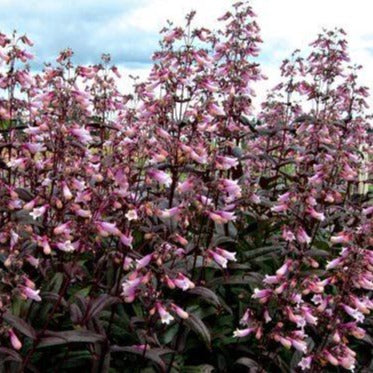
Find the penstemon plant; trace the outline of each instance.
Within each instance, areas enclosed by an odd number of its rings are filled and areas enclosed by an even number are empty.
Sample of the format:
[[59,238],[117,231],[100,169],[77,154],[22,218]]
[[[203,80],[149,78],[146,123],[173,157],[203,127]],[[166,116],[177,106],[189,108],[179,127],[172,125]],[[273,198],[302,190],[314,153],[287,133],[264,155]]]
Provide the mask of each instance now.
[[153,66],[145,82],[134,79],[133,94],[124,96],[116,86],[122,75],[106,54],[97,65],[74,66],[72,50],[63,50],[53,64],[46,64],[41,74],[33,73],[28,66],[32,42],[25,36],[0,34],[0,365],[3,372],[72,372],[81,369],[93,372],[228,372],[234,370],[246,372],[335,372],[345,370],[369,371],[373,367],[372,342],[371,293],[373,289],[372,214],[370,183],[372,147],[366,88],[359,85],[357,73],[361,66],[350,65],[344,30],[323,31],[311,45],[311,53],[305,59],[298,50],[281,65],[282,82],[273,88],[257,114],[252,107],[255,82],[265,78],[257,61],[261,40],[255,14],[247,2],[238,2],[220,18],[221,28],[217,31],[193,27],[194,11],[186,16],[184,28],[169,23],[162,31],[161,49],[153,54]]

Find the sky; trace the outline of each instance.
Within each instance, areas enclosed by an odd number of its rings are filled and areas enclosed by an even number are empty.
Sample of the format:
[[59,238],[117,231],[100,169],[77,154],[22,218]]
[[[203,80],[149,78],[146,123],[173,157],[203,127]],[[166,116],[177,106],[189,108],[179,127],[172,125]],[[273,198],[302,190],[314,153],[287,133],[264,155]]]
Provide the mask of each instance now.
[[[182,24],[185,14],[191,10],[197,10],[196,26],[205,26],[213,29],[219,27],[216,19],[230,9],[231,0],[0,0],[0,32],[9,33],[15,29],[21,34],[25,33],[36,43],[32,52],[36,55],[33,68],[40,69],[44,61],[53,61],[60,50],[70,46],[74,51],[74,62],[81,64],[97,63],[102,53],[111,53],[113,63],[120,66],[124,73],[121,85],[128,91],[130,86],[129,74],[145,77],[150,68],[151,55],[158,48],[159,32],[169,18],[176,24]],[[263,41],[259,62],[265,75],[270,78],[256,89],[259,96],[264,97],[266,90],[278,82],[280,61],[289,56],[294,49],[305,49],[323,28],[343,27],[347,33],[352,61],[364,66],[361,76],[363,84],[373,90],[373,23],[371,19],[373,12],[373,0],[252,0],[253,9],[257,13]]]

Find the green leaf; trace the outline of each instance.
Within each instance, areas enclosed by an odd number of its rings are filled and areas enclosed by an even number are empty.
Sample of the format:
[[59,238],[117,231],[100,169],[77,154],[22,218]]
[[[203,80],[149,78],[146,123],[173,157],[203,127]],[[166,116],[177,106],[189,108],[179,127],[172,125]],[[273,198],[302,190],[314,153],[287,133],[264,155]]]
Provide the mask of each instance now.
[[105,340],[105,336],[87,330],[73,330],[69,331],[60,332],[48,331],[46,332],[37,347],[47,347],[66,344],[73,343],[93,343],[102,342]]
[[211,335],[209,330],[205,324],[200,318],[193,314],[190,314],[188,318],[184,320],[185,325],[187,326],[197,334],[206,345],[210,350],[211,348]]
[[10,325],[17,329],[20,332],[28,337],[32,339],[36,339],[36,332],[33,327],[20,318],[8,312],[5,312],[4,316],[3,314],[3,319],[7,321]]

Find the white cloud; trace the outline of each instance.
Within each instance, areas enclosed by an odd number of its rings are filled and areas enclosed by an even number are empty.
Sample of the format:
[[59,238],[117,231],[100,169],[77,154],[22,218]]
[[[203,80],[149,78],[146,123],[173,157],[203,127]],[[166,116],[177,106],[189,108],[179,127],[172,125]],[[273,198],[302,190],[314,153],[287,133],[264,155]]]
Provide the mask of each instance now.
[[[22,33],[27,32],[35,41],[37,54],[41,60],[50,59],[61,49],[70,46],[76,51],[76,62],[85,63],[97,61],[101,52],[112,52],[114,63],[126,66],[128,72],[140,72],[144,77],[149,68],[150,58],[154,50],[158,48],[158,32],[166,23],[168,18],[176,24],[183,24],[185,15],[191,10],[197,10],[195,25],[215,28],[219,26],[216,19],[228,10],[233,1],[220,0],[42,0],[0,0],[0,30],[10,31],[16,28]],[[364,65],[361,75],[363,83],[373,89],[373,30],[371,19],[373,12],[373,0],[286,0],[252,0],[252,5],[258,16],[257,21],[261,27],[264,42],[260,59],[263,71],[270,79],[256,88],[259,97],[264,97],[265,89],[275,85],[279,78],[279,67],[283,59],[288,57],[295,48],[305,49],[323,28],[343,27],[347,32],[352,61]]]

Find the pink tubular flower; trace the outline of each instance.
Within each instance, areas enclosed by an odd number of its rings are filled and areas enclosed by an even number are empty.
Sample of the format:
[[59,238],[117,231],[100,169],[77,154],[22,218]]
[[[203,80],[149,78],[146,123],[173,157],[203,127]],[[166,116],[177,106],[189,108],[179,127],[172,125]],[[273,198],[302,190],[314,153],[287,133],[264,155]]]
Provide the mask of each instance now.
[[156,308],[161,319],[161,322],[165,324],[169,324],[170,322],[174,320],[174,317],[163,307],[161,303],[157,302],[156,304]]
[[92,136],[90,135],[89,131],[83,128],[74,128],[70,130],[70,133],[74,136],[79,139],[80,142],[86,145],[92,142],[93,140]]
[[169,187],[170,186],[172,182],[172,178],[165,172],[161,170],[153,169],[152,169],[148,171],[148,176],[152,179],[156,180],[157,181],[162,185],[164,185],[167,187]]
[[195,286],[195,284],[191,281],[186,276],[181,273],[179,273],[176,279],[173,280],[174,284],[178,287],[185,291],[189,289],[193,289]]
[[156,215],[161,218],[171,218],[177,216],[180,212],[181,208],[179,207],[173,207],[173,208],[162,210],[157,210]]
[[307,212],[315,219],[320,221],[324,221],[325,219],[325,217],[323,213],[321,213],[317,212],[314,208],[308,208]]
[[96,226],[98,230],[100,235],[106,237],[110,235],[120,236],[121,234],[120,230],[117,228],[115,223],[111,223],[102,221],[103,222],[96,222]]
[[237,159],[237,158],[225,156],[217,156],[216,159],[216,164],[218,169],[224,170],[228,170],[232,168],[237,166],[239,163]]
[[122,244],[126,246],[131,248],[132,247],[133,237],[132,238],[131,234],[121,234],[120,236],[120,240]]
[[16,350],[20,350],[22,348],[22,344],[21,342],[13,330],[14,329],[9,329],[9,334],[10,340],[12,347]]
[[233,334],[233,337],[238,338],[246,337],[247,336],[256,330],[256,328],[254,327],[249,327],[245,329],[236,329]]
[[286,241],[290,242],[295,240],[295,236],[294,233],[285,226],[282,229],[282,238]]
[[31,299],[35,301],[39,302],[42,300],[40,296],[39,297],[40,290],[35,290],[27,286],[23,286],[21,287],[22,293],[26,298]]
[[254,293],[252,296],[253,299],[258,299],[260,303],[266,303],[272,295],[273,293],[274,292],[270,289],[265,289],[259,290],[257,287],[255,290],[254,288]]
[[227,221],[234,221],[236,218],[233,212],[221,211],[216,211],[212,212],[208,212],[209,217],[214,221],[219,224],[225,224],[229,222]]
[[298,365],[303,371],[306,370],[310,369],[311,367],[312,360],[312,356],[308,356],[303,358],[302,358]]
[[344,244],[349,242],[351,239],[351,235],[345,232],[341,232],[334,236],[331,236],[330,240],[333,244],[337,244],[342,243]]
[[292,262],[292,260],[288,260],[276,271],[276,275],[278,276],[282,276],[286,275]]
[[38,208],[34,208],[30,214],[33,218],[35,220],[39,217],[43,216],[45,213],[48,207],[48,205],[45,205]]
[[171,305],[171,309],[182,319],[187,319],[189,316],[189,314],[181,308],[178,306],[172,303]]
[[301,227],[299,227],[296,234],[296,237],[299,243],[304,243],[309,244],[311,241],[311,237],[308,236],[305,230]]
[[142,279],[141,277],[138,277],[133,280],[128,279],[122,283],[122,295],[124,298],[125,302],[130,303],[134,301],[136,294],[137,289],[141,283]]
[[208,250],[208,255],[219,265],[223,268],[227,268],[227,265],[228,261],[236,261],[235,257],[236,253],[234,253],[224,250],[220,248],[214,248],[216,249],[212,249]]
[[215,116],[225,116],[225,112],[221,107],[214,103],[213,103],[209,105],[208,110],[210,115]]
[[136,266],[136,270],[139,270],[147,266],[151,261],[153,257],[153,254],[149,254],[140,259],[141,260],[136,260],[137,264]]

